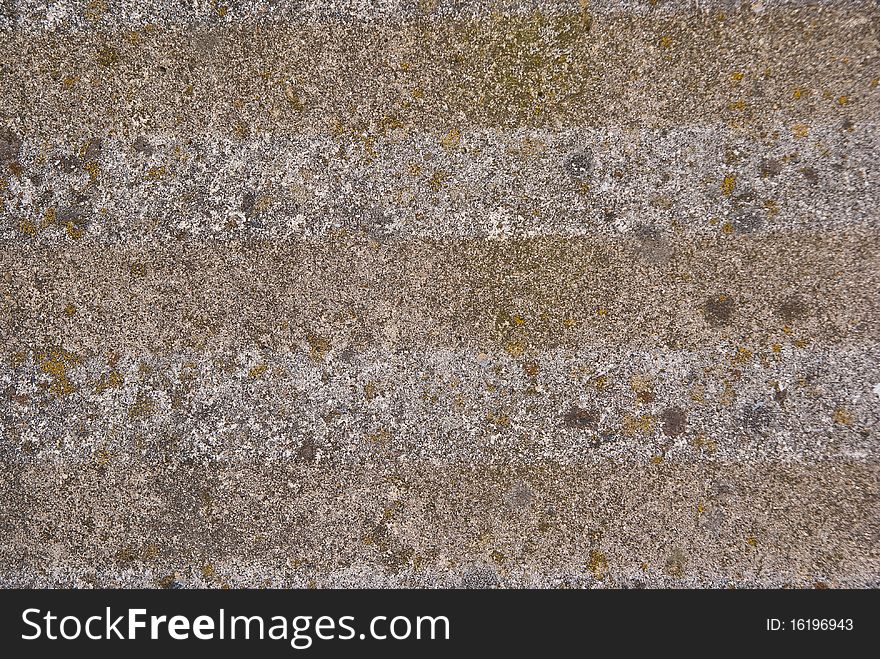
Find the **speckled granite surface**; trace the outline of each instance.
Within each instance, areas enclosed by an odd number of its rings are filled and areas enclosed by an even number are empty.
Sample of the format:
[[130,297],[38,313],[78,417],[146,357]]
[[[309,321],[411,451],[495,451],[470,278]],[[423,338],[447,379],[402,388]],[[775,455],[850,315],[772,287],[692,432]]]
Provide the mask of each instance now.
[[225,2],[6,0],[0,4],[0,580],[3,586],[250,586],[827,587],[880,585],[880,131],[880,9],[875,2],[620,0]]

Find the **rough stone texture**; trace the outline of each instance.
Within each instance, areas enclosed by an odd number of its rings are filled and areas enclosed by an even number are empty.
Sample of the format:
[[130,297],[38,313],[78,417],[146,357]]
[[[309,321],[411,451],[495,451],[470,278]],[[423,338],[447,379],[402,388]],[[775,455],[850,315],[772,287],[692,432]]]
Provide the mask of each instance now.
[[880,9],[875,2],[735,0],[424,0],[176,3],[165,0],[5,1],[0,10],[0,585],[11,586],[839,587],[880,585],[880,90]]

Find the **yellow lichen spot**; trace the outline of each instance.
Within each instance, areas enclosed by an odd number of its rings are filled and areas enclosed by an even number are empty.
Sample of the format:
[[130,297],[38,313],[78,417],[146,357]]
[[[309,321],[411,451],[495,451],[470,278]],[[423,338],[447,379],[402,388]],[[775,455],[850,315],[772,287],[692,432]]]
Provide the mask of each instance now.
[[118,371],[114,370],[108,375],[101,376],[95,385],[95,392],[100,394],[111,388],[117,389],[121,388],[124,383],[124,378]]
[[871,80],[870,85],[871,88],[876,88],[880,82],[880,78],[876,78]]
[[775,353],[781,353],[782,347],[780,344],[776,343],[771,346],[771,350]]
[[842,95],[838,97],[837,101],[839,105],[843,106],[847,104],[849,99],[846,95]]
[[108,46],[99,50],[96,57],[96,60],[99,65],[103,67],[109,67],[118,64],[120,58],[116,50]]
[[134,402],[128,411],[129,417],[134,418],[151,416],[155,410],[155,405],[153,401],[144,394],[139,394]]
[[728,105],[729,110],[734,111],[738,111],[742,110],[746,108],[746,104],[744,100],[740,99],[740,100],[733,102]]
[[203,578],[207,581],[210,581],[216,578],[217,574],[215,568],[211,564],[207,564],[202,566],[201,570]]
[[633,392],[637,394],[639,402],[653,402],[654,394],[654,385],[650,376],[640,373],[635,373],[630,380],[630,386]]
[[72,393],[76,389],[69,379],[67,371],[72,366],[80,362],[79,358],[64,349],[54,348],[36,355],[36,359],[40,364],[41,371],[49,375],[54,379],[49,386],[50,393],[60,396]]
[[566,317],[563,321],[563,325],[567,328],[574,326],[576,321],[570,317]]
[[261,212],[266,210],[272,206],[274,199],[272,195],[259,195],[256,200],[254,207],[254,211]]
[[513,357],[520,357],[524,352],[524,347],[522,343],[517,341],[510,341],[505,345],[505,349],[507,353]]
[[461,139],[461,133],[459,129],[453,127],[441,140],[441,145],[448,150],[456,149],[460,145]]
[[709,452],[714,452],[717,448],[717,444],[714,439],[709,438],[704,434],[699,434],[691,440],[692,446],[698,450],[702,450],[704,449]]
[[126,30],[122,32],[123,38],[130,43],[136,45],[141,43],[141,35],[135,30]]
[[807,137],[809,130],[809,126],[805,124],[795,124],[792,128],[792,133],[795,138],[801,139]]
[[304,106],[299,93],[295,87],[288,83],[286,83],[284,87],[284,93],[291,107],[298,112],[303,110]]
[[424,90],[420,87],[417,87],[412,90],[411,94],[414,99],[420,100],[424,98],[425,94]]
[[698,513],[702,514],[703,513],[705,512],[705,509],[703,504],[702,503],[698,503],[697,508]]
[[663,463],[664,459],[661,455],[656,455],[651,458],[651,463],[655,465],[659,465]]
[[843,408],[839,408],[834,411],[833,418],[834,422],[840,425],[848,426],[852,424],[853,418],[851,413],[847,409]]
[[769,217],[774,217],[779,214],[779,206],[777,201],[773,199],[769,199],[765,201],[764,205],[767,211]]
[[733,404],[736,399],[736,391],[730,382],[725,382],[723,390],[719,397],[719,401],[723,406],[728,407]]
[[736,71],[730,74],[732,75],[730,76],[733,81],[741,81],[744,77],[744,73],[740,71]]
[[660,46],[665,49],[671,48],[673,41],[672,37],[666,36],[662,36],[660,40]]
[[441,170],[436,170],[433,174],[429,181],[429,185],[433,192],[438,193],[442,188],[447,178],[447,173]]
[[146,275],[147,269],[145,264],[140,262],[131,264],[130,269],[131,275],[135,277],[143,277]]
[[793,91],[793,98],[798,99],[803,98],[801,97],[805,94],[803,90],[799,88],[795,88]]
[[743,365],[747,363],[751,360],[753,356],[753,352],[749,349],[744,347],[737,347],[736,352],[731,359],[732,363],[738,365]]
[[149,168],[147,172],[147,180],[157,181],[163,179],[167,173],[167,169],[165,165],[160,165],[158,166],[154,166]]
[[381,428],[375,432],[368,434],[366,438],[368,442],[376,444],[386,444],[390,438],[390,434],[385,428]]
[[64,314],[69,317],[73,316],[76,312],[77,310],[76,306],[71,303],[69,303],[65,306],[64,310]]
[[[122,547],[115,553],[115,557],[118,561],[129,562],[137,560],[138,557],[136,552],[130,547]],[[103,466],[108,461],[102,459],[104,453],[103,449],[98,449],[92,454],[99,466]]]
[[112,456],[111,452],[105,447],[101,447],[95,450],[94,455],[95,462],[102,467],[108,464]]
[[68,236],[76,240],[80,239],[84,235],[84,230],[76,226],[73,221],[68,221],[65,226]]
[[67,88],[71,88],[78,80],[78,78],[74,76],[68,75],[63,78],[62,84]]
[[56,224],[57,218],[56,211],[54,207],[49,207],[44,211],[44,215],[41,224],[40,229]]
[[526,323],[525,319],[515,314],[512,318],[514,325],[518,326],[522,326]]
[[809,340],[807,339],[798,339],[794,341],[794,343],[795,347],[800,348],[805,348],[808,344],[809,346]]
[[609,313],[608,309],[603,307],[599,307],[597,310],[597,314],[601,317],[606,317]]
[[732,174],[727,174],[723,179],[721,185],[721,191],[723,195],[728,196],[732,194],[736,186],[736,176]]
[[310,347],[311,357],[315,360],[321,360],[331,351],[331,345],[330,340],[320,335],[310,334],[307,337],[307,341]]
[[364,136],[363,135],[362,139],[364,150],[364,154],[368,161],[373,161],[377,155],[375,149],[376,141],[376,137],[372,135]]
[[783,333],[787,334],[791,334],[792,333],[792,329],[787,325],[784,325],[782,329]]
[[646,414],[636,417],[628,413],[623,416],[621,427],[623,433],[628,436],[633,436],[637,434],[650,434],[653,430],[656,423],[654,415]]
[[218,16],[222,18],[226,16],[228,12],[228,7],[226,6],[220,6],[217,8],[217,12]]
[[259,379],[266,373],[268,369],[268,365],[265,363],[260,363],[251,368],[248,374],[249,378],[254,379]]
[[729,234],[733,233],[734,229],[733,225],[730,221],[725,221],[721,226],[721,231],[726,234]]
[[508,426],[510,422],[509,416],[503,411],[499,411],[495,412],[488,412],[485,419],[488,424],[493,426],[504,427]]
[[106,0],[89,0],[88,4],[84,11],[84,13],[87,19],[93,22],[99,21],[107,11],[108,7]]
[[746,543],[753,548],[757,546],[757,540],[754,536],[750,536],[746,538]]
[[606,577],[608,569],[608,562],[605,554],[597,550],[591,550],[587,566],[591,574],[598,580],[602,580]]
[[379,128],[383,136],[389,133],[404,127],[404,123],[397,116],[391,115],[386,115],[378,122]]

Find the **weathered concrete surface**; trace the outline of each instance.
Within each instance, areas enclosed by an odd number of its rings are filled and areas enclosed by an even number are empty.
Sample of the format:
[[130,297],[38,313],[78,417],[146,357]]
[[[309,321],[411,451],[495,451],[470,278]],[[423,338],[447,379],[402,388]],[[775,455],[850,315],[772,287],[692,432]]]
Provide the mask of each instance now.
[[0,585],[13,586],[400,586],[679,587],[880,585],[880,132],[880,10],[874,2],[571,1],[206,2],[188,10],[166,1],[11,2],[0,4]]

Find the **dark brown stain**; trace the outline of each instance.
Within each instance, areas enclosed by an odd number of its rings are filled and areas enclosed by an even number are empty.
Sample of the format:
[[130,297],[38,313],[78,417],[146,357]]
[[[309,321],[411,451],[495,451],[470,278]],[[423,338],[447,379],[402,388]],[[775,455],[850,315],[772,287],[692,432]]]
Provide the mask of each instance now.
[[781,173],[782,169],[782,164],[779,160],[766,158],[761,161],[760,168],[760,175],[764,178],[774,177]]
[[782,407],[784,407],[787,396],[788,393],[786,389],[781,388],[777,382],[774,387],[774,391],[773,396],[775,401]]
[[683,551],[679,549],[674,549],[669,556],[668,556],[664,566],[664,571],[667,575],[678,578],[685,576],[687,562],[687,558]]
[[0,161],[5,162],[13,161],[17,159],[19,154],[22,143],[21,138],[13,132],[8,130],[0,130]]
[[248,190],[243,193],[240,205],[240,210],[244,215],[249,216],[253,210],[256,202],[256,196],[254,192],[250,190]]
[[730,325],[736,308],[736,303],[729,295],[721,294],[710,298],[705,301],[703,307],[703,313],[706,320],[710,325],[718,327]]
[[307,436],[303,441],[298,452],[298,457],[301,462],[310,463],[314,461],[316,453],[316,449],[314,440],[311,436]]
[[599,418],[597,413],[593,410],[586,410],[574,405],[565,414],[563,419],[565,427],[577,429],[595,429],[598,425]]
[[787,324],[803,318],[809,313],[809,304],[799,295],[795,294],[788,297],[781,301],[777,309],[780,316]]
[[103,147],[103,140],[100,138],[92,138],[89,142],[83,154],[83,161],[95,161],[100,155]]
[[138,136],[132,145],[133,149],[137,152],[148,156],[154,154],[154,148],[150,143],[147,138],[141,135],[142,136]]
[[799,170],[800,172],[805,178],[809,184],[814,185],[818,184],[818,174],[816,170],[812,167],[805,167]]
[[684,431],[686,427],[686,412],[678,407],[669,407],[663,411],[661,416],[663,433],[668,436],[673,437],[681,435]]
[[588,178],[593,168],[593,156],[591,150],[587,150],[574,154],[567,159],[565,163],[565,168],[569,175],[576,180],[584,180]]

